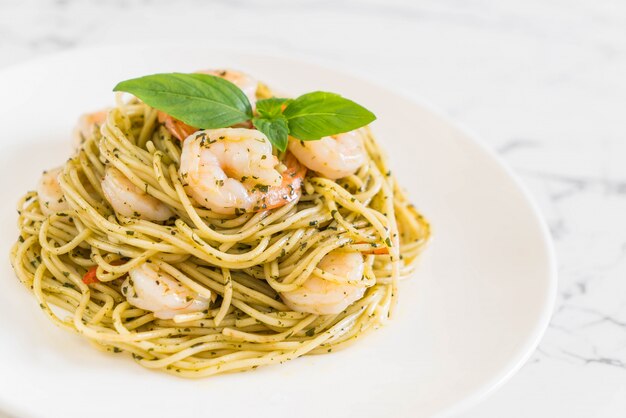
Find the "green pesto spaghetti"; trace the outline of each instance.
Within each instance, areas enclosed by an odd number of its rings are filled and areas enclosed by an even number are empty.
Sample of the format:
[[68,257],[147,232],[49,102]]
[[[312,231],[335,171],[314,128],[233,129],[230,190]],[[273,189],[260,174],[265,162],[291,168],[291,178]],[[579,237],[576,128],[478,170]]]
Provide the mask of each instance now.
[[[76,131],[76,151],[64,165],[44,173],[36,191],[27,192],[18,202],[19,237],[9,254],[17,277],[31,290],[43,311],[54,323],[85,338],[104,351],[129,353],[140,365],[185,377],[201,377],[284,362],[306,354],[323,354],[342,349],[387,320],[398,298],[398,280],[409,276],[429,236],[429,226],[398,185],[366,122],[369,115],[336,94],[316,92],[291,100],[273,98],[270,89],[245,74],[234,71],[213,71],[195,75],[159,76],[169,84],[152,97],[137,87],[134,98],[118,94],[115,107],[82,117]],[[213,98],[210,107],[190,109],[196,102],[166,102],[163,97],[175,96],[178,80],[202,82],[194,91]],[[314,106],[326,106],[334,119],[315,119]]]

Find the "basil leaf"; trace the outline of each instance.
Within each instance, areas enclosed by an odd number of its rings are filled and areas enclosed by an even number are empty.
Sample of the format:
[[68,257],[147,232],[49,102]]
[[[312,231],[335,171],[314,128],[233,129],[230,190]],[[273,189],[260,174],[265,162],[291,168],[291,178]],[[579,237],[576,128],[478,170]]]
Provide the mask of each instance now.
[[337,94],[319,91],[302,95],[289,103],[283,112],[288,121],[289,130],[291,135],[302,140],[316,140],[322,137],[350,131],[369,124],[377,118],[373,113],[356,103]]
[[200,128],[221,128],[226,127],[249,120],[252,116],[252,109],[249,101],[245,94],[236,86],[232,83],[219,77],[205,74],[164,73],[145,76],[120,82],[115,86],[114,91],[124,91],[134,95],[150,106],[162,111],[175,118],[189,125]]
[[284,103],[292,101],[290,99],[273,97],[266,99],[256,101],[256,110],[262,117],[269,118],[275,118],[282,115],[282,107]]
[[287,147],[289,130],[287,120],[282,116],[272,119],[268,118],[258,117],[253,118],[252,121],[253,125],[260,131],[264,133],[275,147],[281,151],[285,151]]

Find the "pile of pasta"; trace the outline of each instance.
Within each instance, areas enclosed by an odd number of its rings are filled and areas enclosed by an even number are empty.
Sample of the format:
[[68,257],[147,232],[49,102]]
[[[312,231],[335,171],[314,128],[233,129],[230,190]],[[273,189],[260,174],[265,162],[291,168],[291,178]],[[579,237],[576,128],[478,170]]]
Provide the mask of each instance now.
[[[226,215],[204,208],[186,193],[185,180],[180,176],[181,144],[157,118],[159,112],[136,99],[124,101],[118,97],[116,106],[107,111],[105,120],[85,134],[74,155],[59,169],[58,182],[68,209],[61,211],[48,211],[37,192],[27,192],[18,203],[20,237],[11,251],[11,262],[21,282],[31,289],[43,311],[54,323],[83,337],[105,351],[130,353],[140,365],[186,377],[203,377],[229,371],[240,371],[290,360],[306,354],[323,354],[342,349],[388,320],[398,295],[398,281],[410,275],[429,235],[429,225],[408,200],[369,129],[362,129],[367,161],[353,174],[334,181],[309,170],[302,181],[300,196],[277,208]],[[131,304],[129,272],[144,265],[207,301],[204,309],[167,316]],[[163,221],[151,221],[113,211],[100,184],[108,166],[115,168],[144,193],[165,204],[173,215]],[[321,279],[329,295],[346,286],[360,289],[360,297],[338,313],[306,312],[280,296],[301,288],[311,278]],[[331,270],[320,268],[320,262],[332,252],[358,253],[363,259],[363,271],[356,280],[347,280]],[[274,151],[281,162],[287,155]]]

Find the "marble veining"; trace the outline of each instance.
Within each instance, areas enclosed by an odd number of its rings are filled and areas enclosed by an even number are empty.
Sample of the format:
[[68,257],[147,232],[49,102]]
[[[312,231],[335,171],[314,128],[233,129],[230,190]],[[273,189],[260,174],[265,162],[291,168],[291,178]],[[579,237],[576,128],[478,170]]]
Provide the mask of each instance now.
[[286,53],[347,70],[416,98],[425,98],[478,133],[514,170],[538,202],[554,240],[559,263],[560,284],[557,304],[549,329],[530,361],[503,388],[462,417],[626,417],[626,143],[624,124],[626,97],[626,3],[620,0],[573,2],[563,0],[495,1],[325,0],[248,0],[180,1],[153,0],[77,1],[0,0],[0,69],[40,55],[82,46],[125,42],[129,36],[134,41],[180,40],[199,37],[196,26],[210,21],[207,41],[222,46],[265,52]]

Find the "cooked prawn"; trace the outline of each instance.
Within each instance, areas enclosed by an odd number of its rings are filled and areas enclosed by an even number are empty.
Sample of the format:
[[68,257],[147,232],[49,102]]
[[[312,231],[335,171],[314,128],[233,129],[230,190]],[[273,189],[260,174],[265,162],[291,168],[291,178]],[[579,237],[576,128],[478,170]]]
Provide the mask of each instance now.
[[[206,70],[198,71],[198,73],[212,75],[223,78],[231,82],[241,89],[248,99],[253,108],[256,102],[256,95],[259,82],[257,80],[246,74],[238,71],[225,69],[218,69],[216,70]],[[173,136],[182,141],[195,132],[200,129],[189,125],[161,111],[158,111],[158,119]]]
[[37,192],[41,210],[44,215],[50,215],[55,213],[64,211],[69,209],[70,207],[65,197],[62,189],[58,180],[58,176],[62,173],[63,169],[59,167],[44,172],[38,184]]
[[170,319],[179,314],[198,312],[208,309],[210,302],[208,298],[201,296],[196,292],[182,284],[172,276],[150,263],[146,262],[130,270],[128,274],[130,276],[122,283],[122,292],[130,304],[145,310],[154,312],[155,317],[162,319]]
[[338,179],[354,173],[365,163],[367,155],[363,142],[362,133],[360,130],[356,130],[336,135],[322,138],[315,141],[302,141],[294,138],[290,138],[288,147],[298,160],[308,168],[319,173],[323,176],[330,179]]
[[195,199],[197,203],[219,214],[237,214],[274,208],[300,198],[301,186],[306,170],[296,159],[288,155],[284,162],[286,169],[272,153],[272,145],[263,133],[256,130],[240,128],[223,128],[219,129],[198,131],[184,141],[179,172],[188,194]]
[[367,286],[358,282],[362,281],[364,273],[364,259],[360,252],[346,252],[335,249],[322,258],[317,267],[323,271],[331,274],[337,279],[343,279],[345,283],[327,280],[315,275],[308,278],[301,287],[295,290],[281,293],[281,297],[287,306],[296,311],[323,315],[338,314],[364,295]]
[[182,141],[189,136],[198,130],[198,128],[188,125],[181,121],[172,117],[169,115],[161,111],[157,112],[158,121],[163,124],[168,131],[176,138],[181,141]]
[[155,221],[164,221],[174,215],[171,209],[165,204],[142,190],[134,184],[120,171],[114,167],[108,166],[105,170],[105,175],[101,182],[102,189],[105,197],[115,211],[125,216]]
[[73,146],[75,150],[79,149],[80,147],[87,138],[94,135],[94,131],[105,121],[108,113],[108,109],[104,109],[99,111],[81,115],[74,129],[73,136]]

